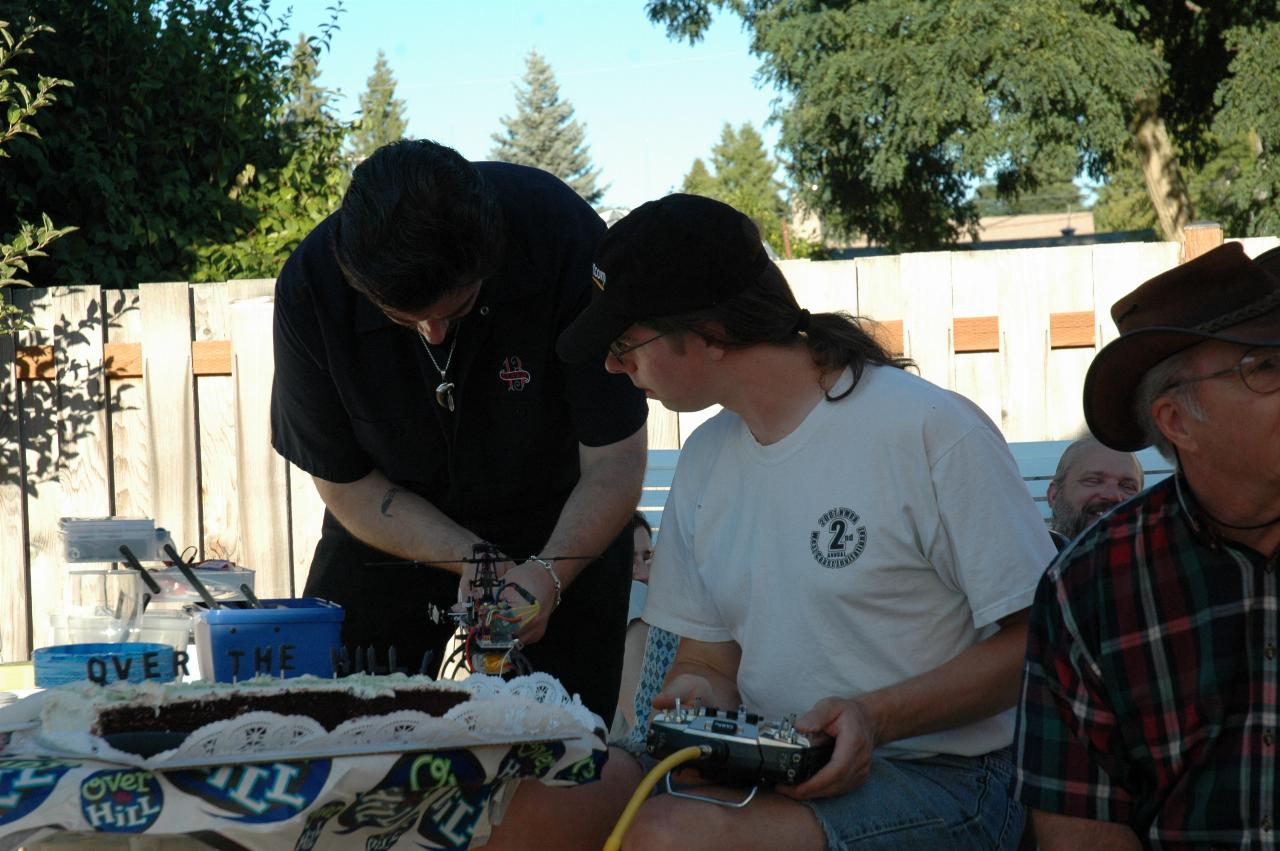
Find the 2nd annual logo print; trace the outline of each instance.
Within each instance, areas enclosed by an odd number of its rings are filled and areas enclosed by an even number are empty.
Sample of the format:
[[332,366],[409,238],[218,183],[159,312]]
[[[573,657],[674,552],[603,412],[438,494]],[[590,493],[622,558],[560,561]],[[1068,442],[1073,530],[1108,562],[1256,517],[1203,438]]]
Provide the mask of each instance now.
[[812,555],[820,566],[831,569],[843,568],[855,561],[862,553],[866,546],[867,532],[865,525],[859,525],[860,516],[854,511],[845,507],[834,507],[823,514],[818,521],[818,528],[810,532],[810,547]]

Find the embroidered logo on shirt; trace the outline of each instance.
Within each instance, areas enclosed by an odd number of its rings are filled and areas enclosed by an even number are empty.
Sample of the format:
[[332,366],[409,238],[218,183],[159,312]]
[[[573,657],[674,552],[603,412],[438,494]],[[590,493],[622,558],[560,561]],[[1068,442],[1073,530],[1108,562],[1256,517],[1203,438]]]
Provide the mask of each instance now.
[[513,355],[504,359],[502,368],[498,374],[499,379],[506,382],[508,391],[522,391],[531,381],[531,374],[523,368],[522,361],[518,356]]
[[606,273],[593,263],[592,266],[592,278],[595,286],[602,291],[604,291],[607,280]]
[[818,528],[810,533],[810,545],[811,553],[818,564],[829,569],[845,568],[861,555],[866,546],[867,532],[865,525],[859,525],[860,516],[851,509],[844,507],[833,507],[818,519]]

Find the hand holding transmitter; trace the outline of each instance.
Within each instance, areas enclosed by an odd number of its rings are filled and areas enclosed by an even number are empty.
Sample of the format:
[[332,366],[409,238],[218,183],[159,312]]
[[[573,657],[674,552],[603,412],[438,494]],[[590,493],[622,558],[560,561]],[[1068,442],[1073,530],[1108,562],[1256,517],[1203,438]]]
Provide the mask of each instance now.
[[646,748],[650,755],[661,758],[688,746],[709,745],[712,751],[711,755],[689,763],[710,779],[725,782],[766,782],[793,785],[803,782],[816,773],[829,761],[835,742],[824,733],[803,734],[794,728],[794,716],[787,716],[779,722],[769,722],[740,706],[736,712],[709,707],[682,708],[678,699],[675,708],[655,713],[648,732]]

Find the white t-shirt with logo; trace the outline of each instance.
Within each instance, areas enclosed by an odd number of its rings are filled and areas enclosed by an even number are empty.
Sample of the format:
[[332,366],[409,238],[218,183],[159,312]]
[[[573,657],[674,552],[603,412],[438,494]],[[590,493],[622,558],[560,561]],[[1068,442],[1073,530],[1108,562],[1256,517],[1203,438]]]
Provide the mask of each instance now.
[[[1029,606],[1039,577],[1055,553],[1003,437],[982,411],[965,398],[896,368],[867,366],[855,391],[839,402],[820,401],[794,432],[772,445],[760,446],[738,415],[725,410],[695,430],[681,450],[652,566],[644,620],[685,637],[708,642],[736,641],[743,649],[737,682],[744,705],[770,719],[805,712],[824,696],[854,697],[934,669],[995,631],[995,621]],[[1015,716],[1012,710],[963,727],[895,742],[879,750],[885,756],[978,755],[1010,744]],[[847,370],[832,395],[847,387],[852,375]]]

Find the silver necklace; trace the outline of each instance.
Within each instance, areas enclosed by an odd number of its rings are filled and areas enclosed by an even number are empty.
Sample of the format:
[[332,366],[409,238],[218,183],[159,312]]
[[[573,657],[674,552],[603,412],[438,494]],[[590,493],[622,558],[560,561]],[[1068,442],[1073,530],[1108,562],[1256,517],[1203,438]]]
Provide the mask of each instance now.
[[455,384],[447,380],[447,375],[457,343],[459,334],[455,328],[454,339],[449,351],[444,368],[440,367],[426,339],[419,330],[418,336],[433,365],[440,375],[441,383],[434,389],[437,403],[451,412],[455,411],[455,403],[453,395]]

